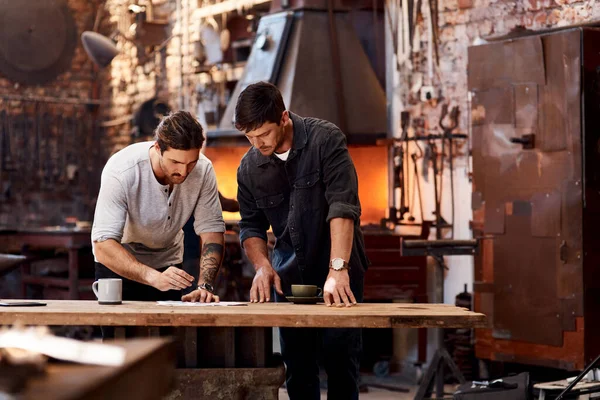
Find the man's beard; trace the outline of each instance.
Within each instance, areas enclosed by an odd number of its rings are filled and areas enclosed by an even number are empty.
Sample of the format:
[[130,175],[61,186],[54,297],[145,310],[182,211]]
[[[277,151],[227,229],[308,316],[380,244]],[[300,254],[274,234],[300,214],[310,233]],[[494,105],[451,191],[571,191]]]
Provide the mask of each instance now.
[[160,166],[167,181],[167,184],[180,184],[184,182],[187,177],[181,177],[183,176],[177,173],[175,174],[170,173],[165,167],[162,158],[161,158],[160,162]]
[[184,182],[187,177],[182,177],[182,175],[178,174],[171,174],[169,177],[169,179],[170,183],[175,184],[180,184]]

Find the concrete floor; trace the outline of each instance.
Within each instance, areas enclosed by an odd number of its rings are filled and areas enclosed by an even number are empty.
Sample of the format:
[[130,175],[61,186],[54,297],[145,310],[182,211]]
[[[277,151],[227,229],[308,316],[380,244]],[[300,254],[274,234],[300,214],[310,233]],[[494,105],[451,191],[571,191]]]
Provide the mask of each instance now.
[[[374,388],[370,388],[368,393],[361,393],[359,397],[363,400],[412,400],[416,391],[416,386],[411,392],[407,393],[392,392],[387,390]],[[285,389],[280,389],[279,398],[281,400],[286,400],[289,398]],[[322,389],[321,394],[321,399],[326,400],[327,398],[326,391]]]
[[[413,400],[419,387],[414,384],[406,383],[402,377],[395,377],[377,378],[372,376],[366,377],[362,376],[362,381],[367,384],[371,383],[375,385],[379,384],[390,387],[396,387],[408,389],[408,392],[403,392],[396,390],[389,390],[382,388],[369,386],[367,393],[360,393],[360,400]],[[452,399],[452,394],[456,389],[458,385],[446,385],[445,390],[446,394],[444,398],[447,399]],[[289,399],[285,388],[281,388],[279,392],[279,400],[285,400]],[[326,389],[321,389],[321,400],[327,400],[327,393]],[[434,394],[432,398],[436,398]]]

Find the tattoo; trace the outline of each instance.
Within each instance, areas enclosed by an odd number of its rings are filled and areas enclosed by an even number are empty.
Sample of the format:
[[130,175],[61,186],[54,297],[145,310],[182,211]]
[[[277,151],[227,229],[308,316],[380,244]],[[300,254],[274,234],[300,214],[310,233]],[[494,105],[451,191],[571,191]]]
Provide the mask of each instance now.
[[214,285],[214,281],[218,272],[223,256],[224,249],[222,245],[215,243],[208,243],[203,246],[200,267],[200,277],[202,282]]

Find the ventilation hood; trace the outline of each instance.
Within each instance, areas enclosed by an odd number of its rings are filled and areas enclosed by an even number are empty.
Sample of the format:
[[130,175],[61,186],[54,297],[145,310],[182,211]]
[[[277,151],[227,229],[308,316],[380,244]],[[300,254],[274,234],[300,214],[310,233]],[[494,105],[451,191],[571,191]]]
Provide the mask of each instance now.
[[[234,91],[217,129],[208,132],[208,137],[235,140],[245,137],[235,129],[233,123],[235,106],[240,92],[250,84],[260,81],[267,81],[276,85],[280,90],[287,108],[298,115],[321,118],[333,122],[344,131],[350,144],[374,144],[377,139],[386,138],[387,122],[385,93],[380,84],[368,58],[351,23],[350,16],[348,12],[333,12],[331,19],[336,30],[330,30],[330,17],[327,11],[301,9],[303,10],[278,12],[261,18],[254,43],[243,74]],[[336,40],[339,58],[335,55],[332,44]]]

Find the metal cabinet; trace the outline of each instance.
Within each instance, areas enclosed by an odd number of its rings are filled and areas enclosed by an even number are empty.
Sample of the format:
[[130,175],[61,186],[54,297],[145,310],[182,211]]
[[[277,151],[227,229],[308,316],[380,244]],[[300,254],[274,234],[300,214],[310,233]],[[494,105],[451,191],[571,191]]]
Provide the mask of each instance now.
[[494,42],[468,48],[468,79],[472,140],[473,176],[472,206],[474,235],[482,238],[480,255],[476,257],[474,295],[475,310],[487,314],[492,328],[476,331],[476,355],[480,358],[557,367],[567,369],[580,369],[600,353],[600,236],[596,229],[600,223],[600,31],[589,27],[567,30]]

